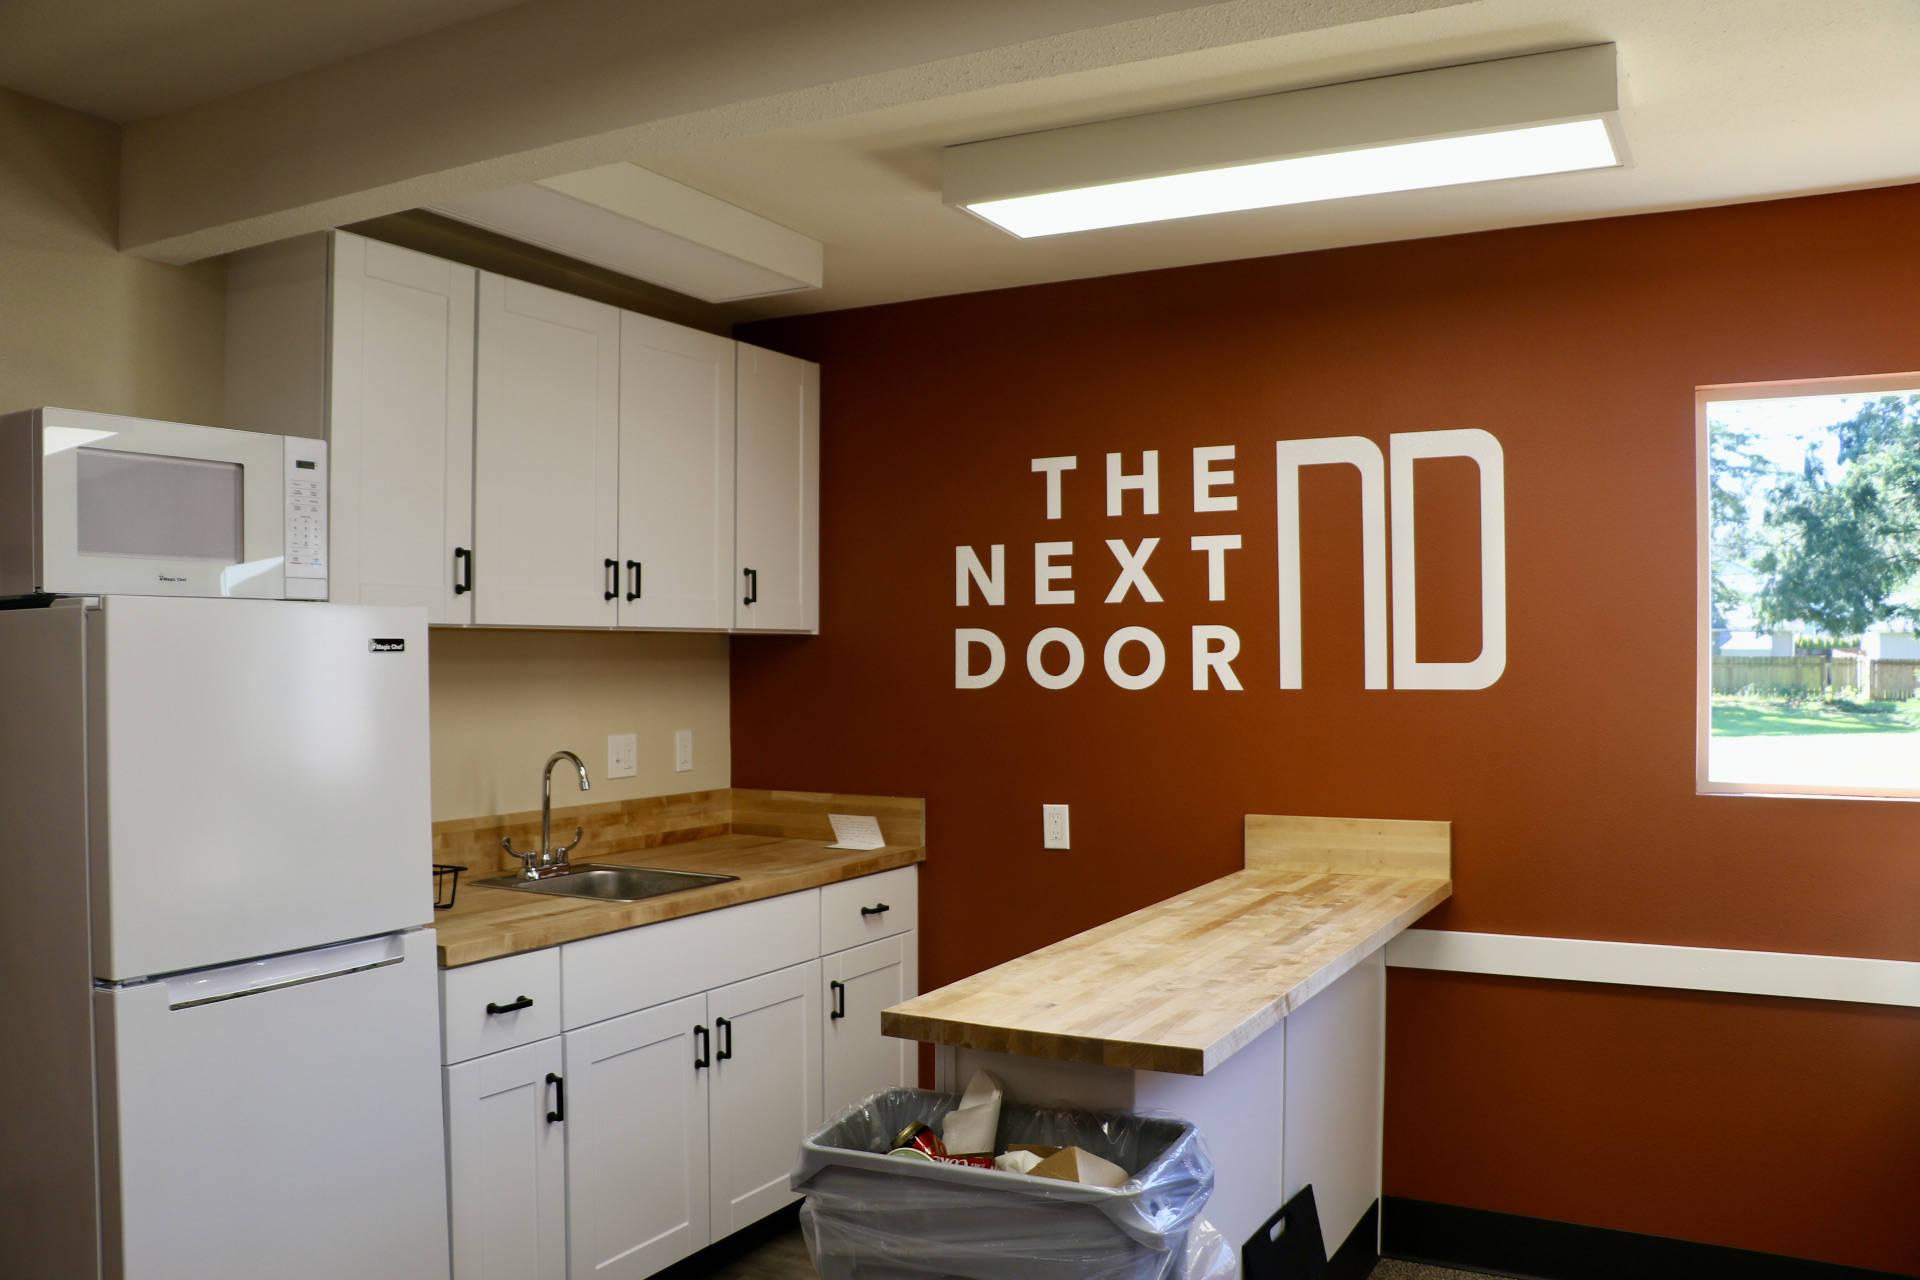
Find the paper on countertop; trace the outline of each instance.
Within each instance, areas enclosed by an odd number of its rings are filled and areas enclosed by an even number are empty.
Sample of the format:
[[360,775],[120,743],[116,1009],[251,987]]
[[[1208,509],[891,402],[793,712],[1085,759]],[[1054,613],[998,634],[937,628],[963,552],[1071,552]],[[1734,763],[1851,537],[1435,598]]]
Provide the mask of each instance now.
[[835,836],[835,842],[826,847],[835,849],[858,850],[880,849],[886,846],[876,817],[865,815],[847,815],[830,813],[828,817]]

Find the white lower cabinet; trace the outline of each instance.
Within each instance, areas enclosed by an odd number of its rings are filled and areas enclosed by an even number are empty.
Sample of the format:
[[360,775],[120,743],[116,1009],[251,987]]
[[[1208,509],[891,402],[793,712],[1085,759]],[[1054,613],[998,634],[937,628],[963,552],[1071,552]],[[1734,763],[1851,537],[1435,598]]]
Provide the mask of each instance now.
[[449,1066],[445,1072],[450,1175],[453,1272],[464,1280],[564,1280],[567,1267],[565,1151],[561,1040],[554,1037]]
[[[640,1280],[794,1201],[787,1182],[802,1141],[851,1101],[916,1079],[917,1046],[880,1035],[880,1010],[917,993],[916,870],[905,868],[818,890],[807,890],[448,971],[442,975],[443,1044],[452,1063],[446,1068],[454,1280]],[[821,957],[822,939],[874,939]]]
[[823,1117],[829,1119],[852,1104],[882,1090],[915,1084],[918,1072],[918,1046],[914,1042],[883,1036],[880,1031],[881,1011],[918,994],[917,931],[909,932],[828,955],[821,961],[826,1028],[822,1053]]
[[569,1108],[575,1121],[568,1136],[567,1169],[571,1191],[568,1248],[573,1279],[639,1280],[709,1243],[709,1071],[701,1066],[706,1059],[707,996],[697,995],[571,1031],[564,1036]]
[[821,1125],[821,1045],[820,964],[817,960],[714,990],[707,995],[714,1040],[709,1119],[712,1141],[710,1177],[713,1235],[717,1240],[798,1199],[787,1185],[801,1141]]

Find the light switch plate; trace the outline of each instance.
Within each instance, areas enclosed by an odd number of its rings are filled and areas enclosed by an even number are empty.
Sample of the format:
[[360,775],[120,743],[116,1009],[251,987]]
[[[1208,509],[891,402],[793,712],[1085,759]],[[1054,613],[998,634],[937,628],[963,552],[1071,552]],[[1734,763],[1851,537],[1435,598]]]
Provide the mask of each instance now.
[[607,762],[606,777],[611,778],[634,777],[637,773],[637,734],[616,734],[607,736]]
[[693,748],[692,744],[693,732],[690,728],[676,731],[674,739],[675,751],[675,772],[691,771],[693,767]]
[[1069,806],[1065,804],[1043,804],[1043,847],[1049,849],[1066,849],[1070,848],[1069,833]]

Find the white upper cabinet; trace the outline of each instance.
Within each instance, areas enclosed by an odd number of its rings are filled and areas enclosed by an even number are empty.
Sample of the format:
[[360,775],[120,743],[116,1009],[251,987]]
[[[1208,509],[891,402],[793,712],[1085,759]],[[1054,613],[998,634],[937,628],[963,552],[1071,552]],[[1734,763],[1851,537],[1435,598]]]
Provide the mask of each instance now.
[[818,633],[819,365],[747,345],[737,345],[737,503],[733,625],[735,629]]
[[350,234],[335,232],[300,237],[232,255],[227,272],[226,425],[242,429],[323,438],[329,440],[331,599],[336,602],[424,606],[432,624],[466,623],[471,617],[472,477],[475,269]]
[[621,626],[728,631],[733,623],[735,487],[735,342],[722,337],[632,313],[622,313],[620,338],[619,501],[620,595],[617,620]]
[[617,621],[618,566],[619,311],[602,303],[482,272],[479,281],[474,481],[476,624],[566,627],[611,627]]
[[341,231],[298,238],[235,254],[229,262],[226,379],[228,426],[329,439],[331,598],[338,602],[423,605],[432,624],[818,633],[819,367],[813,363]]
[[435,258],[342,232],[332,237],[329,404],[331,448],[332,597],[335,601],[424,606],[433,624],[471,621],[474,316],[476,271]]

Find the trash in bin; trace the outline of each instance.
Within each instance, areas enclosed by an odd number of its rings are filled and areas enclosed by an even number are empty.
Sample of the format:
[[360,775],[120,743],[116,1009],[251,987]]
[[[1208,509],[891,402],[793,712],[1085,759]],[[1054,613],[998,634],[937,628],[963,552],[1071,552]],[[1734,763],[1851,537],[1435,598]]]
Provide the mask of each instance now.
[[821,1280],[924,1280],[929,1277],[961,1277],[967,1280],[1231,1280],[1238,1275],[1237,1258],[1200,1214],[1213,1185],[1212,1163],[1195,1128],[1176,1118],[1026,1107],[1009,1100],[1000,1107],[998,1142],[1005,1147],[1078,1148],[1132,1173],[1119,1187],[1108,1187],[1005,1171],[889,1156],[894,1138],[915,1122],[936,1129],[961,1100],[954,1095],[896,1088],[855,1105],[805,1142],[790,1184],[806,1196],[800,1221]]

